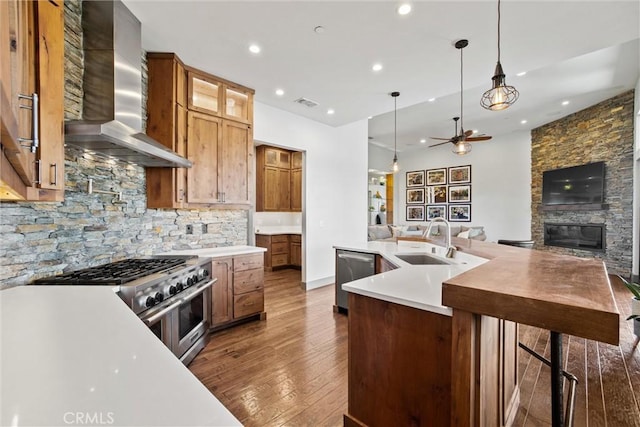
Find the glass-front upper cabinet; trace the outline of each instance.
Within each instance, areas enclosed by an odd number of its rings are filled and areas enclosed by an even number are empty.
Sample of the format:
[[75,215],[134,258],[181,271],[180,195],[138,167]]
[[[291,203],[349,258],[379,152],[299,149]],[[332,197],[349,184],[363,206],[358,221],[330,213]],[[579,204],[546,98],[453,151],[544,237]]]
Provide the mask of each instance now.
[[249,120],[249,95],[224,85],[224,90],[226,106],[225,113],[227,117],[238,119],[245,121]]
[[198,75],[192,72],[188,72],[188,109],[217,115],[220,114],[219,108],[221,97],[221,85],[217,82]]

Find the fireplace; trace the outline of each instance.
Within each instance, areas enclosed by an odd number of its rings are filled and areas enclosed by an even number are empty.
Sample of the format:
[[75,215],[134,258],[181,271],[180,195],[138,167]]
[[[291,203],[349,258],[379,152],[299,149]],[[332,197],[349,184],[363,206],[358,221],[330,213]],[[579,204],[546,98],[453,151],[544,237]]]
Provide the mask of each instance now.
[[577,249],[603,252],[605,249],[605,224],[580,224],[564,223],[560,224],[544,223],[544,244],[548,246],[554,246]]

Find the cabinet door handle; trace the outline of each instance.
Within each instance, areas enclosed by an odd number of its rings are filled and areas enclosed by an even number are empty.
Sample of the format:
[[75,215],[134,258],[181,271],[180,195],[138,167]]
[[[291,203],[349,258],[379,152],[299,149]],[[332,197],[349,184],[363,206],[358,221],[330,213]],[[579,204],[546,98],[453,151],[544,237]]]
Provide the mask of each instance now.
[[36,167],[36,179],[34,182],[34,184],[42,184],[41,160],[37,160],[35,161]]
[[39,144],[39,137],[38,133],[39,129],[39,102],[37,93],[33,93],[31,96],[27,95],[19,94],[18,96],[19,100],[26,99],[31,100],[31,105],[26,105],[19,102],[19,108],[31,110],[32,120],[32,138],[23,138],[19,137],[18,140],[21,143],[29,143],[27,144],[20,144],[24,147],[29,148],[32,153],[35,153]]
[[57,163],[52,163],[54,164],[50,164],[50,169],[53,168],[53,181],[51,181],[51,174],[50,177],[50,185],[57,186]]

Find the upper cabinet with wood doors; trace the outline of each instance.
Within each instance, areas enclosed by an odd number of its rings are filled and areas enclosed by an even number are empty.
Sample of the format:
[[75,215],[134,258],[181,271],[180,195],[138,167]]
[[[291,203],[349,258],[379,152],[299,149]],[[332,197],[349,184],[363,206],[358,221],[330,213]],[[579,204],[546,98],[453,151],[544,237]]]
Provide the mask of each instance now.
[[252,196],[250,184],[253,178],[253,140],[252,131],[253,109],[253,90],[225,80],[184,65],[174,53],[147,53],[149,74],[147,134],[192,161],[193,167],[186,169],[158,168],[147,168],[147,205],[151,208],[196,208],[219,207],[250,208]]
[[295,212],[300,212],[302,208],[302,153],[290,151],[270,146],[261,145],[256,148],[256,211]]
[[26,1],[10,0],[0,2],[0,142],[2,146],[0,157],[0,200],[61,201],[64,196],[64,149],[63,132],[64,110],[64,14],[62,1]]

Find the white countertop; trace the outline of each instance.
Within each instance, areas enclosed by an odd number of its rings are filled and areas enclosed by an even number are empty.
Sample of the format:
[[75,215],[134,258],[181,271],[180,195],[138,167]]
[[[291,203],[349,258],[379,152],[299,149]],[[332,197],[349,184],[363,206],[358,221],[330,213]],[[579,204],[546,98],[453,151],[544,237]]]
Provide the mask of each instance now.
[[196,255],[200,257],[207,257],[216,258],[233,256],[266,252],[266,249],[260,247],[239,245],[237,246],[220,247],[210,248],[177,250],[175,250],[158,254],[161,255]]
[[[335,245],[334,248],[358,252],[377,254],[399,267],[394,270],[346,283],[342,285],[343,290],[378,299],[445,315],[452,316],[452,310],[448,307],[442,305],[442,283],[448,279],[471,269],[486,262],[486,259],[463,253],[457,252],[452,260],[444,257],[446,251],[444,247],[424,242],[401,241],[397,243],[372,241],[352,244]],[[436,255],[450,264],[444,265],[412,265],[396,257],[397,254],[422,254]]]
[[287,226],[255,226],[255,234],[268,235],[291,234],[297,234],[302,235],[302,229],[301,225],[289,225]]
[[95,286],[32,286],[27,285],[0,291],[1,349],[0,373],[1,381],[0,426],[61,426],[74,425],[154,426],[242,426],[239,422],[139,319],[109,287]]

